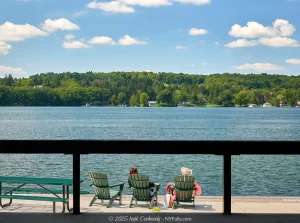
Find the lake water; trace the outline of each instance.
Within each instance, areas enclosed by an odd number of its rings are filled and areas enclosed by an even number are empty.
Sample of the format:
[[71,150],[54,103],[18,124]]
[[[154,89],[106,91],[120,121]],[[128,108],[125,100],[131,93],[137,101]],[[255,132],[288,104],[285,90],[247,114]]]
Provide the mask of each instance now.
[[[283,140],[300,141],[300,108],[125,108],[91,107],[0,107],[0,139],[132,139],[161,140]],[[203,195],[211,196],[222,195],[222,157],[210,155],[109,155],[82,155],[81,176],[84,180],[82,188],[89,191],[88,171],[100,171],[107,174],[112,184],[121,181],[126,182],[128,173],[130,167],[137,167],[140,173],[149,174],[150,180],[161,183],[163,189],[168,182],[173,180],[174,176],[179,175],[181,167],[188,167],[193,169],[193,174],[201,185],[203,190]],[[232,162],[232,195],[288,196],[300,196],[300,156],[234,156]],[[67,155],[25,154],[5,154],[0,157],[1,175],[7,175],[39,177],[72,177],[72,157]],[[162,188],[161,195],[165,192]]]

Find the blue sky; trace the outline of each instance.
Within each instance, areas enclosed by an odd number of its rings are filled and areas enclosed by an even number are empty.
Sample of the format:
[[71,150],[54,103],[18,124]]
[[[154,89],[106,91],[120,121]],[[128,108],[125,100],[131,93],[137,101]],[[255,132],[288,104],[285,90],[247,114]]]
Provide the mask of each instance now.
[[1,0],[0,15],[0,77],[10,72],[16,77],[24,77],[43,72],[80,72],[93,71],[97,72],[124,71],[143,71],[185,73],[193,74],[232,73],[263,73],[294,75],[300,75],[300,0],[144,0],[96,0]]

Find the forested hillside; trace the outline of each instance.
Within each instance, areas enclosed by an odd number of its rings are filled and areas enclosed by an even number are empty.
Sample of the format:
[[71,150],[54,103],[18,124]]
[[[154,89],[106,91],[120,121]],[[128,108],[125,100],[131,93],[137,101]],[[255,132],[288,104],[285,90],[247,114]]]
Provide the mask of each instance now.
[[157,101],[159,106],[176,106],[183,102],[187,103],[191,106],[247,106],[251,104],[261,105],[266,102],[270,103],[275,106],[279,106],[279,102],[286,102],[288,106],[295,106],[300,100],[300,76],[269,75],[267,74],[228,74],[196,75],[167,73],[137,72],[122,72],[100,73],[91,72],[83,73],[44,73],[33,75],[28,78],[15,78],[11,75],[7,75],[3,78],[0,78],[0,106],[81,106],[87,103],[100,106],[109,105],[148,106],[148,101]]

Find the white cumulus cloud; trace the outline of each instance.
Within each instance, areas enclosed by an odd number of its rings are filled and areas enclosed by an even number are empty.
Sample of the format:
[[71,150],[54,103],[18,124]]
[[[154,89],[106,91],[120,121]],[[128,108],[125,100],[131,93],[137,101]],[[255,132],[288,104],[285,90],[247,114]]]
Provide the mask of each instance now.
[[118,0],[116,1],[121,2],[128,5],[138,5],[144,7],[153,7],[164,6],[168,6],[173,5],[171,4],[173,3],[168,0]]
[[94,37],[87,42],[90,44],[97,44],[110,45],[114,45],[115,43],[112,38],[105,36],[98,36]]
[[[293,35],[296,30],[296,28],[286,20],[281,19],[277,19],[273,22],[273,26],[264,26],[256,22],[247,22],[247,26],[241,27],[240,25],[236,24],[232,26],[230,32],[229,30],[229,35],[236,37],[241,37],[243,38],[227,44],[225,46],[233,48],[240,47],[250,47],[258,45],[263,45],[271,47],[300,47],[300,43],[297,40],[289,38],[288,37]],[[255,40],[246,40],[253,38],[258,38]]]
[[204,29],[191,28],[189,31],[189,35],[204,35],[208,33],[208,31]]
[[177,49],[187,49],[188,47],[177,45],[179,46],[174,47]]
[[117,1],[105,2],[100,2],[94,1],[87,4],[87,8],[98,9],[102,10],[106,12],[123,13],[131,13],[135,12],[134,8],[131,7],[121,2]]
[[0,41],[22,41],[26,39],[35,37],[40,36],[45,36],[49,35],[45,32],[32,25],[28,24],[20,25],[9,22],[6,22],[2,25],[0,25]]
[[255,46],[259,44],[259,42],[255,40],[251,41],[249,41],[246,39],[239,39],[237,40],[232,42],[225,45],[226,47],[233,48],[249,47]]
[[4,42],[0,41],[0,54],[5,55],[7,55],[9,50],[12,48],[11,45],[8,44]]
[[210,4],[211,2],[211,0],[175,0],[175,1],[185,4],[192,4],[199,5]]
[[238,24],[236,24],[232,26],[230,32],[229,30],[229,35],[236,37],[245,38],[253,38],[266,37],[287,36],[291,36],[296,31],[295,27],[286,20],[278,19],[273,23],[273,26],[265,26],[256,22],[252,21],[248,22],[246,26],[242,27]]
[[54,32],[58,30],[77,30],[81,29],[75,24],[71,22],[68,19],[62,18],[54,20],[48,19],[43,23],[41,25],[42,29],[48,32]]
[[261,38],[259,39],[259,43],[260,43],[267,46],[274,47],[300,47],[300,45],[298,41],[296,40],[285,37],[275,37],[271,38]]
[[67,34],[67,36],[66,34],[64,38],[67,40],[70,40],[75,38],[75,36],[71,34]]
[[8,74],[17,75],[25,75],[28,73],[22,69],[23,68],[17,67],[18,68],[9,67],[1,65],[0,66],[0,74],[4,75]]
[[74,41],[70,42],[64,42],[63,45],[64,48],[71,49],[87,48],[91,47],[90,46],[82,42],[78,41]]
[[130,35],[123,35],[125,36],[119,39],[119,44],[122,45],[140,45],[147,44],[147,42],[138,40],[129,36]]
[[286,63],[293,64],[300,64],[300,59],[288,59],[287,58]]
[[267,63],[257,63],[251,64],[247,63],[239,66],[236,66],[235,69],[242,70],[248,70],[265,71],[277,71],[285,69],[284,67],[279,66],[275,64]]

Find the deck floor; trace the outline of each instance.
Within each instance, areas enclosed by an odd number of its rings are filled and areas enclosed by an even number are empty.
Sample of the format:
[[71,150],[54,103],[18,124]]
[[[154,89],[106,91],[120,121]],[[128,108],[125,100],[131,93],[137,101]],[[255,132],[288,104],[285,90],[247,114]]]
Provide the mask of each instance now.
[[[250,197],[232,197],[232,213],[263,213],[276,214],[280,213],[285,214],[300,214],[300,197]],[[223,213],[223,204],[222,197],[211,197],[201,196],[196,198],[196,210],[191,205],[187,203],[186,206],[180,207],[174,210],[172,209],[165,209],[163,205],[164,200],[164,196],[158,196],[158,206],[162,213],[196,213],[194,214],[203,213]],[[118,201],[115,201],[112,208],[106,208],[106,206],[95,204],[89,208],[89,203],[92,199],[92,195],[81,195],[81,212],[84,213],[153,213],[153,211],[146,207],[137,207],[129,208],[131,196],[127,195],[124,195],[122,205],[119,205]],[[0,214],[5,212],[14,213],[52,213],[53,209],[52,202],[19,200],[13,200],[11,206],[4,208],[0,208]],[[56,212],[60,213],[62,209],[62,203],[56,203]],[[72,206],[72,197],[69,205]],[[6,203],[4,199],[2,203]],[[146,202],[138,202],[142,204]]]

